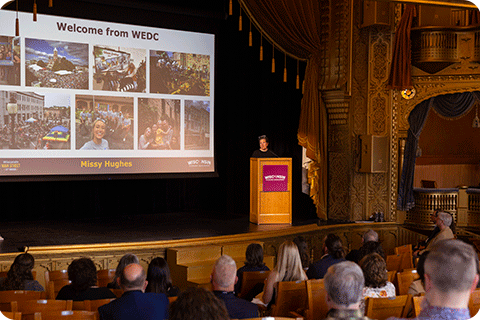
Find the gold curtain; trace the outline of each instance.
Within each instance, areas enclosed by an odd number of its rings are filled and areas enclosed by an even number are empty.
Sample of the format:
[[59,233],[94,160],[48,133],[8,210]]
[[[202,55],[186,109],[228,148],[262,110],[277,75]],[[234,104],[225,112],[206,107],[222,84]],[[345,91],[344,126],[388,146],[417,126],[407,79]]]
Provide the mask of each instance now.
[[325,107],[322,103],[319,90],[319,76],[321,51],[320,26],[320,2],[316,0],[239,0],[243,9],[262,34],[280,50],[297,59],[307,59],[303,89],[304,93],[301,104],[301,111],[299,127],[297,135],[299,144],[307,149],[307,155],[312,161],[308,175],[311,188],[310,194],[317,208],[317,216],[323,220],[327,219],[327,150],[326,146],[327,128],[327,120]]

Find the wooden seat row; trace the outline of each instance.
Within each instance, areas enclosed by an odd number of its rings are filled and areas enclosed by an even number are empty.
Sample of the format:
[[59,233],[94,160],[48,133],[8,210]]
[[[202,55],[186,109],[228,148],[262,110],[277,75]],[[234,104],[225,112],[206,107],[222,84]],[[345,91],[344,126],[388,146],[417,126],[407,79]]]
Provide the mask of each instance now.
[[[328,311],[328,307],[326,301],[326,292],[323,279],[314,280],[283,282],[278,282],[278,291],[275,304],[272,307],[270,315],[274,317],[284,317],[303,318],[307,320],[317,320],[326,318]],[[392,317],[405,318],[410,308],[412,301],[412,297],[408,295],[401,295],[394,298],[367,298],[366,301],[365,315],[372,319],[383,320]]]
[[23,320],[28,319],[40,320],[41,319],[55,319],[55,315],[62,319],[98,319],[98,308],[116,299],[105,299],[80,301],[64,300],[42,299],[37,300],[21,300],[9,302],[10,306],[9,309],[5,306],[7,302],[2,300],[2,312],[22,313],[21,317]]
[[[61,288],[71,282],[68,278],[68,274],[67,270],[62,270],[48,271],[48,269],[45,273],[45,280],[47,296],[48,299],[55,299],[57,295]],[[97,271],[97,285],[100,287],[107,287],[108,284],[113,281],[115,273],[115,269],[103,269]]]

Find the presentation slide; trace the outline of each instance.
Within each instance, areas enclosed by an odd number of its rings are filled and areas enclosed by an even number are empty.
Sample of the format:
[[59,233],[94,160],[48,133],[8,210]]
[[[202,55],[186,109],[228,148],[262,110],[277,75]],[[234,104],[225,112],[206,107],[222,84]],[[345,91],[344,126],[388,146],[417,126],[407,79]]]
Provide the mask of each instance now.
[[38,15],[37,22],[33,21],[32,14],[19,13],[20,35],[15,37],[16,12],[0,11],[0,178],[39,176],[44,177],[90,175],[214,172],[214,58],[215,38],[213,34],[208,34],[43,15]]

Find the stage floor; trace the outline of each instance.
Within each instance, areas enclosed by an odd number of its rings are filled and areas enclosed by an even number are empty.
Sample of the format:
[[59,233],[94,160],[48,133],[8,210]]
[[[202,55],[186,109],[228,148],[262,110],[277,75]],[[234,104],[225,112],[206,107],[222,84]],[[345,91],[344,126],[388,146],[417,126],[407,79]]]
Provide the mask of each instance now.
[[4,239],[0,244],[0,253],[8,253],[24,251],[24,247],[111,243],[153,241],[198,238],[238,234],[252,232],[259,232],[263,230],[282,229],[311,224],[316,224],[317,220],[293,220],[292,226],[288,225],[274,225],[258,226],[249,222],[248,214],[242,216],[213,212],[198,212],[194,213],[169,213],[101,218],[81,220],[64,220],[5,222],[1,223],[0,234]]

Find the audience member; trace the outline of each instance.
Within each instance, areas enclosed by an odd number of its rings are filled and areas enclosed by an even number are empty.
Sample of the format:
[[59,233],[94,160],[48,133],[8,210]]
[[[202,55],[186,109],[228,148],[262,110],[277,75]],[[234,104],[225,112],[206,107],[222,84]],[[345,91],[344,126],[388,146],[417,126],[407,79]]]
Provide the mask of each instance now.
[[408,291],[407,293],[413,296],[416,296],[425,293],[424,284],[424,266],[426,258],[428,255],[429,251],[425,251],[419,258],[416,269],[419,276],[419,279],[413,281],[409,287]]
[[345,260],[345,251],[342,244],[341,239],[337,235],[333,234],[328,234],[324,240],[323,249],[324,256],[322,256],[320,260],[311,265],[307,271],[307,275],[309,279],[322,279],[330,266]]
[[[363,234],[362,239],[362,246],[358,249],[354,249],[349,252],[346,256],[345,259],[349,261],[352,261],[358,263],[361,259],[362,257],[366,255],[364,247],[366,243],[370,243],[373,242],[379,245],[379,240],[378,233],[371,229],[369,229]],[[362,253],[362,248],[363,250],[363,256]],[[381,249],[381,244],[380,247]]]
[[361,309],[364,310],[365,306],[365,299],[369,297],[376,298],[388,298],[396,296],[396,290],[394,285],[388,281],[388,275],[385,261],[379,254],[373,253],[362,258],[359,264],[363,272],[365,282],[363,292],[363,298],[361,302]]
[[413,249],[416,250],[418,250],[422,248],[425,248],[429,241],[435,237],[438,233],[440,230],[436,224],[436,220],[438,219],[438,212],[442,211],[442,209],[436,209],[430,216],[431,221],[436,225],[428,237],[424,240],[419,242],[417,246]]
[[[241,288],[243,279],[243,272],[258,271],[268,271],[270,270],[263,261],[263,249],[261,245],[257,243],[253,243],[248,245],[245,255],[246,256],[246,260],[243,266],[237,270],[237,274],[238,280],[235,285],[235,292],[237,295],[241,292]],[[245,299],[251,301],[253,297],[254,297],[263,290],[263,284],[256,287],[254,291]]]
[[302,236],[298,236],[294,238],[293,242],[297,245],[299,252],[302,264],[303,269],[307,271],[310,265],[310,256],[308,250],[308,245],[306,239]]
[[136,263],[133,263],[126,266],[123,271],[119,280],[119,285],[124,291],[123,295],[119,298],[105,305],[99,307],[98,311],[100,316],[100,320],[125,320],[136,319],[140,320],[167,319],[169,303],[167,296],[162,293],[144,293],[147,284],[145,271],[142,266]]
[[130,264],[135,263],[139,263],[139,259],[136,255],[131,253],[128,253],[121,257],[121,258],[118,263],[115,273],[114,277],[111,283],[108,284],[107,287],[113,289],[120,289],[119,283],[118,280],[121,276],[125,267]]
[[434,238],[430,240],[427,246],[424,250],[418,250],[414,252],[413,257],[417,257],[425,252],[430,250],[433,245],[442,240],[453,239],[454,235],[452,231],[449,226],[451,225],[452,221],[452,217],[450,214],[440,210],[437,214],[436,224],[440,230]]
[[379,254],[385,261],[386,257],[382,247],[381,243],[376,241],[368,241],[363,244],[359,251],[359,255],[358,256],[360,260],[357,263],[364,257],[369,254],[374,253]]
[[173,285],[171,279],[170,270],[166,260],[160,257],[155,258],[149,263],[147,273],[147,286],[145,292],[162,293],[166,294],[169,297],[178,296],[179,288]]
[[24,253],[17,256],[14,261],[7,273],[7,277],[0,279],[0,290],[23,290],[40,291],[44,291],[43,286],[39,282],[34,279],[32,272],[34,265],[34,257],[28,253]]
[[326,319],[347,319],[351,320],[358,319],[369,319],[363,316],[363,313],[360,309],[360,303],[364,286],[364,279],[361,268],[356,263],[349,261],[343,261],[329,267],[324,279],[324,283],[326,291],[326,301],[329,308],[329,311]]
[[255,304],[239,298],[235,297],[234,292],[234,285],[237,280],[236,273],[236,263],[229,255],[222,255],[215,263],[211,276],[211,281],[214,295],[225,303],[229,315],[231,319],[237,319],[254,318],[259,316],[258,306]]
[[296,245],[293,241],[285,241],[280,245],[277,256],[277,263],[274,269],[270,273],[266,281],[262,298],[263,304],[268,305],[274,303],[276,295],[275,289],[278,282],[288,281],[307,280],[307,277],[302,267],[301,261],[298,249]]
[[178,298],[170,307],[170,315],[169,320],[189,320],[193,319],[212,320],[230,320],[229,315],[224,303],[221,302],[212,292],[202,288],[190,288],[180,294]]
[[77,301],[116,298],[115,294],[107,288],[103,287],[101,288],[96,286],[97,282],[97,270],[92,260],[88,258],[80,258],[72,261],[67,270],[68,274],[68,278],[71,282],[71,284],[64,286],[58,293],[56,299],[59,300],[70,300]]
[[425,296],[422,302],[422,310],[416,319],[426,320],[427,319],[457,320],[470,319],[470,315],[468,307],[471,292],[475,289],[479,279],[475,261],[477,255],[473,247],[459,240],[449,239],[451,240],[438,241],[430,247],[429,253],[425,261]]

